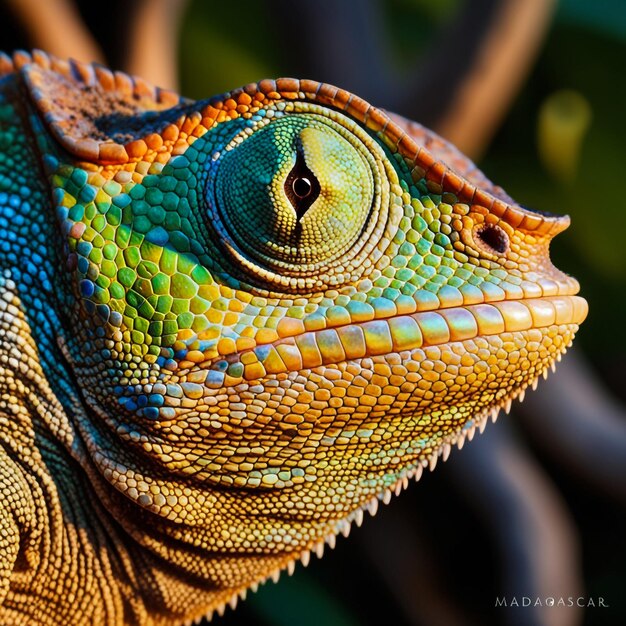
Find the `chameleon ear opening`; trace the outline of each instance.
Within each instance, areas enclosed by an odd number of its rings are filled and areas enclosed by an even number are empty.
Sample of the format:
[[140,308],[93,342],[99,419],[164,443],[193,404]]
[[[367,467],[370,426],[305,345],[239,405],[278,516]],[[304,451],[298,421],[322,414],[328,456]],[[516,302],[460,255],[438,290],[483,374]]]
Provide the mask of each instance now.
[[[60,60],[37,50],[32,55],[22,52],[13,56],[12,65],[20,71],[30,98],[49,130],[66,151],[80,159],[103,164],[121,164],[140,154],[142,147],[146,150],[145,138],[161,131],[171,123],[173,116],[158,114],[184,102],[176,93],[157,88],[140,79],[93,64]],[[153,111],[156,115],[144,115]]]

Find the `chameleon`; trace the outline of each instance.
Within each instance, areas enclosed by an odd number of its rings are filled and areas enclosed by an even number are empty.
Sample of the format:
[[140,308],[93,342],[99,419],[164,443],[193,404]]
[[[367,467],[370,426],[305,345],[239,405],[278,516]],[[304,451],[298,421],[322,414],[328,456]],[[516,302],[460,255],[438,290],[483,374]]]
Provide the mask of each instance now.
[[417,123],[375,107],[347,91],[312,80],[264,80],[206,100],[193,101],[101,65],[61,60],[38,50],[0,57],[0,624],[188,625],[236,604],[246,591],[324,550],[389,499],[483,428],[559,360],[588,312],[577,281],[551,264],[548,245],[569,224],[569,217],[531,211],[516,203],[449,143]]

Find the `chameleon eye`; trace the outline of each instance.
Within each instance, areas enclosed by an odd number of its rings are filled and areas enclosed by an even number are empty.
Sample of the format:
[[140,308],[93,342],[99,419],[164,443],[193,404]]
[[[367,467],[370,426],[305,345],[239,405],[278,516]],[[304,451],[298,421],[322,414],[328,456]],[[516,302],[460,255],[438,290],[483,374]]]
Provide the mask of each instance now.
[[384,232],[389,216],[389,173],[386,168],[387,159],[375,140],[354,123],[340,115],[320,115],[315,108],[304,113],[280,116],[251,132],[241,132],[220,152],[215,174],[208,179],[209,223],[215,228],[227,252],[256,281],[279,283],[282,288],[303,290],[324,284],[338,285],[359,276]]

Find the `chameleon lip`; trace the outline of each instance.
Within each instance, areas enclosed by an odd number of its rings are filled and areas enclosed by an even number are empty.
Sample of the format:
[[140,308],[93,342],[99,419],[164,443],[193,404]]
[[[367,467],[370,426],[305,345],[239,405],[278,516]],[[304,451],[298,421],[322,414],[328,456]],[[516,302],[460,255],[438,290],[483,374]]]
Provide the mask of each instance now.
[[269,375],[301,370],[344,361],[382,355],[498,334],[544,328],[555,325],[578,325],[584,321],[588,311],[587,300],[575,295],[558,296],[491,302],[415,313],[302,333],[231,355],[210,365],[205,382],[208,387],[223,386],[226,376],[239,379],[252,380]]

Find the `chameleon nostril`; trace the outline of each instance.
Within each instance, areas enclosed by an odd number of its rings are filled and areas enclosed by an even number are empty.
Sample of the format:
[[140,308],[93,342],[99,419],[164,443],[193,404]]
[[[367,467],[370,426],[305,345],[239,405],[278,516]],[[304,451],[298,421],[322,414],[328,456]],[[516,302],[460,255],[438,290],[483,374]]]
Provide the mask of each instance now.
[[493,224],[487,224],[476,231],[476,236],[480,243],[487,247],[491,250],[501,254],[507,252],[509,245],[509,238],[505,231],[500,226]]

